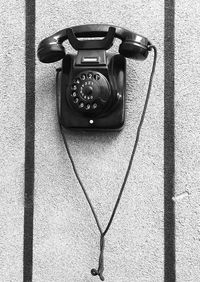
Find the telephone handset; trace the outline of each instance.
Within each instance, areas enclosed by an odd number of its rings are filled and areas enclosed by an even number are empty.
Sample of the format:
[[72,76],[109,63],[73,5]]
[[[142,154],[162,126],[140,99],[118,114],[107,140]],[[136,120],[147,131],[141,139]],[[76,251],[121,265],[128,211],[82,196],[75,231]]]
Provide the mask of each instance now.
[[[46,63],[51,63],[63,59],[62,63],[62,67],[57,78],[57,89],[60,100],[60,122],[65,128],[91,130],[118,130],[123,127],[125,116],[125,100],[126,78],[126,61],[125,57],[137,60],[145,60],[151,48],[151,44],[147,38],[120,27],[101,24],[92,24],[88,25],[82,25],[64,29],[41,41],[38,47],[38,57],[41,62]],[[115,37],[122,41],[119,47],[119,54],[109,53],[106,51],[112,46]],[[65,49],[61,43],[68,39],[73,48],[78,51],[77,54],[65,54]],[[92,38],[105,37],[102,39],[78,40],[77,38]]]

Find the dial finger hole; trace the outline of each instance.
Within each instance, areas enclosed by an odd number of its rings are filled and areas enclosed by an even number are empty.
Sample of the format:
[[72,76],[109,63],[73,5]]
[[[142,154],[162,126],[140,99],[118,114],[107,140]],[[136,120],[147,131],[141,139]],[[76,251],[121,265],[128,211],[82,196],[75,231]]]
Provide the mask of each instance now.
[[82,80],[85,80],[86,79],[86,75],[84,74],[82,74],[81,77]]
[[87,75],[90,80],[93,76],[94,75],[90,72],[91,73],[87,73],[89,74]]
[[91,104],[87,104],[86,106],[86,110],[89,110],[91,106],[89,105]]
[[80,108],[83,108],[84,107],[84,103],[82,101],[79,105]]
[[77,87],[74,83],[71,87],[72,90],[77,90]]
[[72,96],[75,97],[77,96],[77,94],[74,90],[74,92],[72,92]]
[[95,80],[99,80],[100,79],[100,75],[99,74],[95,74],[94,76]]
[[80,79],[79,78],[75,78],[73,81],[74,84],[79,84],[80,83]]

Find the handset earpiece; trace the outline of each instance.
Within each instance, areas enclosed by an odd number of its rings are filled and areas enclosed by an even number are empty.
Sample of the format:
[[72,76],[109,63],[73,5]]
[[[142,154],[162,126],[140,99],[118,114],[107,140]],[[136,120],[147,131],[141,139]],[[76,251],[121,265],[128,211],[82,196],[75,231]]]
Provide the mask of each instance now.
[[131,58],[137,60],[144,60],[147,58],[149,50],[149,46],[151,45],[147,38],[141,36],[136,34],[132,33],[132,38],[128,37],[124,38],[122,41],[122,42],[119,47],[119,53],[124,56],[128,58]]
[[65,56],[65,49],[62,44],[63,42],[67,37],[65,31],[66,30],[61,30],[53,35],[42,40],[39,45],[38,47],[37,54],[40,61],[44,63],[50,63],[55,62],[64,58]]

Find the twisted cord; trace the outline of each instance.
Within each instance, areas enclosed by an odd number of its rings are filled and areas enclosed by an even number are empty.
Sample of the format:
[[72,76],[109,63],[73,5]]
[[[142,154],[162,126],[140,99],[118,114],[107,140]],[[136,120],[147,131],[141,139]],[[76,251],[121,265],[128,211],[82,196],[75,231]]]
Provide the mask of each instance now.
[[157,50],[155,46],[151,45],[148,47],[149,51],[154,50],[154,58],[147,92],[143,110],[141,116],[139,124],[137,130],[136,137],[131,155],[122,185],[117,199],[112,213],[109,221],[104,231],[102,229],[96,213],[94,208],[89,197],[85,188],[81,180],[77,170],[72,156],[65,136],[61,122],[60,116],[59,97],[59,88],[58,90],[59,85],[58,81],[61,68],[57,69],[56,82],[57,87],[56,90],[56,95],[57,93],[56,99],[57,113],[60,130],[65,146],[67,152],[72,165],[73,170],[78,181],[89,205],[100,233],[100,248],[99,263],[98,270],[94,269],[91,270],[91,274],[94,276],[98,275],[101,281],[104,281],[105,279],[103,275],[104,267],[104,256],[105,240],[105,236],[109,229],[111,225],[113,220],[125,187],[130,171],[137,147],[139,141],[140,133],[144,119],[149,99],[152,85],[153,78],[155,71],[157,56]]
[[91,274],[94,276],[98,275],[101,281],[104,281],[105,280],[103,275],[104,267],[104,255],[105,241],[105,237],[102,233],[100,239],[100,248],[99,263],[98,270],[94,269],[91,270]]

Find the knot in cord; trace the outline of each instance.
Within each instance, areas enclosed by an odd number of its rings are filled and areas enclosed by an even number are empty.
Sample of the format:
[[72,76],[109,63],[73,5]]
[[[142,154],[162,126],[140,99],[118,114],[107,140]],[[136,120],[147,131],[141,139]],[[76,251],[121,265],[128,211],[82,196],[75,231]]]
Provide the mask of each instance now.
[[98,270],[94,269],[91,270],[91,274],[94,276],[98,275],[101,281],[104,281],[103,270],[104,272],[104,254],[105,240],[103,232],[101,235],[100,242],[100,248],[99,263]]

